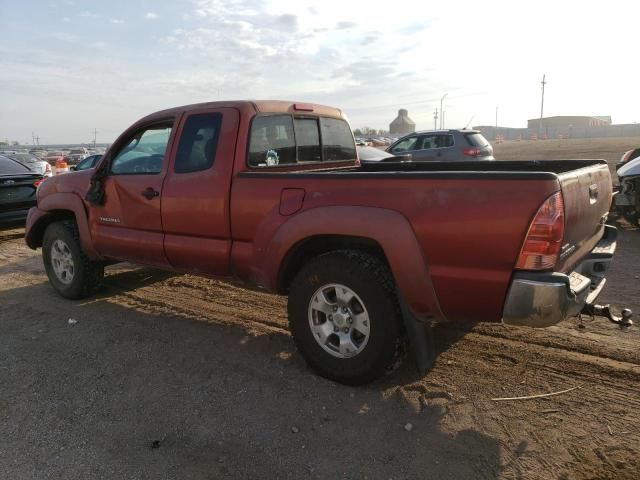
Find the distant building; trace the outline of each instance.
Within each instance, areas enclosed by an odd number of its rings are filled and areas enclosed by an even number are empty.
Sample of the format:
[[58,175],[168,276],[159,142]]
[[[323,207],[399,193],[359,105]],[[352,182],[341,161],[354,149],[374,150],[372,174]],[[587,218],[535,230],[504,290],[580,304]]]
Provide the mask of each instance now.
[[392,135],[402,135],[411,133],[415,132],[416,128],[416,124],[408,116],[408,111],[405,109],[400,109],[398,112],[398,116],[390,123],[389,128],[389,133]]
[[556,116],[552,117],[546,117],[542,118],[542,125],[540,125],[540,118],[528,120],[528,128],[550,128],[590,127],[597,126],[606,126],[612,124],[611,116]]

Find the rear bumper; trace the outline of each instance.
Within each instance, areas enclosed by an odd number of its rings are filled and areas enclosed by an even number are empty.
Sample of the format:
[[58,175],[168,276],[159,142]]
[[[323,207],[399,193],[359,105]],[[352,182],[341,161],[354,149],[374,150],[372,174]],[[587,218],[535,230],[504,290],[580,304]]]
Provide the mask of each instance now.
[[616,249],[617,229],[607,225],[602,239],[584,259],[569,274],[559,273],[517,272],[513,276],[503,311],[503,324],[536,327],[546,327],[556,324],[565,319],[579,314],[586,303],[593,303],[602,290],[606,281],[605,275]]
[[14,209],[8,209],[0,212],[0,225],[5,226],[5,225],[24,224],[25,220],[27,217],[30,207],[31,206],[21,206]]

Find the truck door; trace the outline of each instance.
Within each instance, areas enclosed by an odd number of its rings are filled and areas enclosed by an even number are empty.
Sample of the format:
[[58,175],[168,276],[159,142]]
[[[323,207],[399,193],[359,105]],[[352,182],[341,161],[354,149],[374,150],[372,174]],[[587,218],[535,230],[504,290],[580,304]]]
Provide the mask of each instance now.
[[231,107],[230,108],[199,109],[188,112],[182,119],[178,128],[176,153],[169,166],[169,171],[163,184],[161,214],[164,233],[164,249],[169,263],[176,269],[216,276],[229,276],[229,262],[231,243],[229,212],[230,190],[239,120],[239,112]]
[[142,127],[127,137],[106,161],[110,162],[107,175],[104,181],[104,200],[102,205],[89,208],[89,221],[95,246],[98,252],[106,257],[149,265],[165,267],[169,264],[164,254],[160,206],[163,181],[168,165],[168,147],[173,127],[173,119]]

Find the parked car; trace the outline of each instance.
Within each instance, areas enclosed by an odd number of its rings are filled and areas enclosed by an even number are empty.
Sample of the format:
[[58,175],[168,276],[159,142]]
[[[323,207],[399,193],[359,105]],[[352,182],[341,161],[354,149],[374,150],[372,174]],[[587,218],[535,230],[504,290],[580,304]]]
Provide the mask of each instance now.
[[17,153],[15,154],[10,154],[6,156],[14,160],[18,161],[35,170],[39,173],[43,175],[48,177],[53,175],[51,165],[47,162],[39,158],[34,155],[21,153]]
[[429,130],[412,133],[402,137],[389,146],[388,152],[396,154],[411,154],[414,162],[429,161],[494,160],[492,146],[478,130],[450,130]]
[[358,157],[362,165],[363,164],[385,162],[410,162],[412,159],[410,154],[400,155],[395,155],[379,148],[367,146],[359,146],[358,144],[357,149]]
[[67,159],[64,152],[62,151],[48,151],[46,156],[45,159],[51,166],[55,166],[58,161],[66,161]]
[[88,156],[88,151],[86,148],[82,147],[80,148],[76,148],[70,149],[68,156],[69,158],[70,164],[74,165],[81,161]]
[[634,225],[640,226],[640,156],[631,160],[624,162],[622,166],[616,171],[620,182],[618,191],[614,197],[615,210],[629,222]]
[[640,148],[636,148],[627,151],[621,156],[620,160],[616,165],[616,170],[618,170],[623,166],[629,162],[639,157],[640,157]]
[[99,160],[102,158],[103,154],[98,154],[94,155],[90,155],[82,160],[77,164],[70,167],[70,171],[76,171],[94,168]]
[[38,187],[46,177],[23,163],[4,156],[0,156],[0,225],[19,223],[24,221],[30,208],[36,206],[36,192]]
[[[604,285],[606,272],[616,248],[616,228],[603,225],[611,202],[611,176],[605,160],[512,162],[384,162],[359,166],[353,135],[341,110],[332,107],[269,100],[207,103],[169,109],[146,116],[126,130],[107,151],[96,168],[50,178],[40,186],[38,205],[30,210],[24,239],[30,248],[42,247],[43,262],[51,285],[62,297],[77,299],[90,295],[102,281],[105,264],[124,261],[181,272],[237,280],[269,292],[288,295],[288,314],[293,340],[310,366],[322,376],[348,384],[366,383],[386,373],[398,362],[406,339],[425,369],[434,354],[428,331],[433,320],[470,320],[543,327],[573,316],[595,300]],[[480,142],[461,138],[470,149]]]
[[40,158],[44,158],[49,153],[44,148],[40,148],[37,147],[30,149],[28,153],[29,153],[36,156]]

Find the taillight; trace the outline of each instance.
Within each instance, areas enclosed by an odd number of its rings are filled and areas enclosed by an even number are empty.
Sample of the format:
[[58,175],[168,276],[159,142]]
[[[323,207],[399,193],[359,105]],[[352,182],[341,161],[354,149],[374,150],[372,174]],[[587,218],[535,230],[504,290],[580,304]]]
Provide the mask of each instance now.
[[564,234],[564,206],[561,193],[557,192],[549,197],[540,207],[530,225],[521,250],[516,266],[517,269],[534,270],[546,270],[554,267],[559,255]]
[[474,147],[467,147],[466,149],[465,147],[463,152],[465,156],[473,157],[477,157],[480,156],[480,148]]
[[33,186],[37,188],[38,187],[41,185],[44,180],[45,179],[40,179],[36,180],[33,184]]

